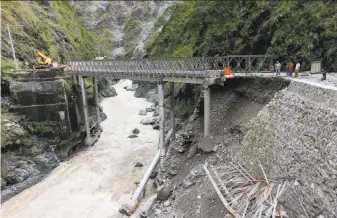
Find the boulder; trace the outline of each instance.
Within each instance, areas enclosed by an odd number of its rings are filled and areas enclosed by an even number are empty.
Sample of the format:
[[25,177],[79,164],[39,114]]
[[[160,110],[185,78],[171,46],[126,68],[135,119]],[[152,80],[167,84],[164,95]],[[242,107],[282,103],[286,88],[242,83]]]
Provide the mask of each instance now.
[[155,117],[159,116],[159,109],[158,108],[154,110],[153,117]]
[[148,112],[144,109],[143,109],[139,111],[138,115],[145,116],[147,113]]
[[151,107],[149,108],[144,109],[147,111],[145,112],[152,112],[156,109]]
[[179,172],[175,169],[170,169],[168,172],[168,174],[172,176],[176,176],[178,173]]
[[150,175],[150,179],[155,179],[158,173],[159,172],[153,171]]
[[114,87],[110,86],[112,87],[108,87],[100,91],[101,96],[104,97],[112,97],[117,96],[117,93]]
[[148,97],[147,94],[150,90],[155,90],[157,85],[156,84],[155,82],[147,82],[143,81],[145,82],[139,82],[135,92],[134,95],[134,97],[139,98],[146,98]]
[[134,134],[130,135],[129,134],[128,138],[137,138],[138,136]]
[[103,121],[107,119],[107,115],[103,112],[100,112],[101,121]]
[[188,175],[184,178],[183,183],[183,187],[186,188],[187,188],[195,184],[197,180],[205,175],[205,171],[204,170],[201,166],[197,166],[196,168],[192,169]]
[[159,130],[159,120],[156,120],[155,124],[153,125],[153,129],[158,130]]
[[127,86],[123,87],[126,91],[135,91],[135,88]]
[[132,134],[136,135],[140,133],[140,130],[137,128],[135,128],[132,130]]
[[166,200],[163,205],[166,207],[170,206],[171,202],[168,200]]
[[145,118],[139,122],[144,125],[154,125],[155,123],[159,118],[158,117],[154,117],[150,118],[152,117],[149,117]]
[[168,187],[162,186],[158,188],[157,191],[157,199],[160,200],[166,200],[170,197],[171,193],[171,189]]
[[138,162],[133,166],[136,167],[143,167],[143,164],[139,162]]

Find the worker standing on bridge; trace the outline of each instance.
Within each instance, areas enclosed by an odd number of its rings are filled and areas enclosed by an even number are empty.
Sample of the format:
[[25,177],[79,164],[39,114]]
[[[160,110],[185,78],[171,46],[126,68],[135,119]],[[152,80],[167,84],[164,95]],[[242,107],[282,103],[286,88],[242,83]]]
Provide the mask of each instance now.
[[300,63],[297,63],[295,67],[295,76],[296,78],[300,75],[299,74]]
[[292,61],[290,61],[288,65],[288,76],[292,77],[292,76],[294,65]]
[[280,65],[279,61],[277,61],[275,65],[276,72],[276,76],[280,76],[281,63]]

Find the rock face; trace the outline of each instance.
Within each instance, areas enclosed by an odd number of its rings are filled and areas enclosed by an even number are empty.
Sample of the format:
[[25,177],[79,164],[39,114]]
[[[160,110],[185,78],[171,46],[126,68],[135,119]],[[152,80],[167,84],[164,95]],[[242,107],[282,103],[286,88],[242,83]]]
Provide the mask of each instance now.
[[73,1],[73,5],[77,10],[85,22],[85,26],[93,30],[97,33],[97,37],[101,43],[101,52],[108,56],[116,58],[125,56],[132,57],[144,57],[146,49],[155,39],[170,16],[172,9],[167,11],[165,10],[176,3],[172,2],[162,2],[158,1],[140,2],[135,1],[133,2],[106,2],[102,1],[92,2],[77,2]]
[[[62,161],[62,159],[72,155],[83,143],[84,129],[82,120],[83,118],[79,87],[61,79],[63,75],[62,71],[49,70],[51,71],[39,71],[35,73],[21,72],[16,74],[16,79],[11,81],[10,90],[10,98],[6,99],[9,105],[5,104],[7,111],[2,113],[1,127],[1,146],[2,150],[1,167],[1,198],[2,202],[38,182]],[[95,111],[89,101],[89,118],[91,126],[95,121],[94,115]],[[101,111],[101,116],[106,115]]]
[[156,98],[156,94],[154,90],[156,90],[156,83],[152,82],[139,82],[135,92],[134,95],[137,98],[146,98],[150,101],[151,99],[153,103],[153,98]]
[[110,80],[103,78],[101,78],[99,82],[98,89],[101,97],[112,97],[117,96],[117,93],[115,89],[112,85],[113,85],[113,82]]
[[100,93],[102,97],[112,97],[117,96],[117,93],[114,87],[110,87],[108,88],[107,88],[101,91]]
[[26,129],[27,122],[23,116],[14,115],[10,113],[2,114],[1,143],[2,147],[1,162],[1,198],[2,202],[5,201],[14,195],[35,184],[41,180],[45,175],[59,164],[57,159],[55,157],[50,146],[51,141],[46,138],[42,138],[32,134],[29,129]]

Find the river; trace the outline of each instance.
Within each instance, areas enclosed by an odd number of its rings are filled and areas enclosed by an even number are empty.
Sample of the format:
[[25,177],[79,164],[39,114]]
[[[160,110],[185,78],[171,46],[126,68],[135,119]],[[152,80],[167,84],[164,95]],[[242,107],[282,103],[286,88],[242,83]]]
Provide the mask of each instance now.
[[[150,106],[152,104],[141,98],[134,98],[134,92],[123,89],[125,85],[132,86],[131,81],[127,80],[123,80],[114,85],[118,94],[114,97],[104,99],[101,104],[108,118],[102,122],[103,131],[100,138],[94,146],[80,152],[74,157],[68,161],[62,163],[49,174],[43,181],[13,197],[2,205],[2,217],[19,218],[55,218],[68,217],[74,218],[79,217],[112,218],[125,217],[117,211],[124,199],[130,197],[133,192],[136,188],[135,182],[140,180],[155,154],[158,146],[159,132],[152,129],[152,126],[144,126],[139,123],[145,116],[138,115],[139,110]],[[130,135],[133,128],[138,128],[140,131],[139,137],[131,139],[127,138]],[[145,198],[148,198],[155,193],[155,192],[149,183]],[[143,205],[139,205],[138,210],[134,213],[133,217],[138,217]],[[135,168],[134,165],[137,161],[145,164],[140,168]],[[152,116],[152,113],[148,113],[147,116]]]

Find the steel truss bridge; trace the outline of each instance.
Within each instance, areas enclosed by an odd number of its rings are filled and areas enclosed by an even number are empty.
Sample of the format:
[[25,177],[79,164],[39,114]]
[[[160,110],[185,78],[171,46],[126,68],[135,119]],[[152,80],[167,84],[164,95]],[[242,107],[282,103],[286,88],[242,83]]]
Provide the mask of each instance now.
[[197,57],[175,58],[159,58],[153,59],[149,58],[137,59],[96,60],[88,61],[69,61],[67,70],[80,76],[87,77],[103,77],[115,79],[125,79],[149,81],[161,81],[180,82],[202,84],[215,78],[223,77],[224,73],[224,67],[229,66],[232,73],[253,73],[270,72],[270,67],[272,64],[272,56],[268,55],[229,55],[231,56],[217,57]]

